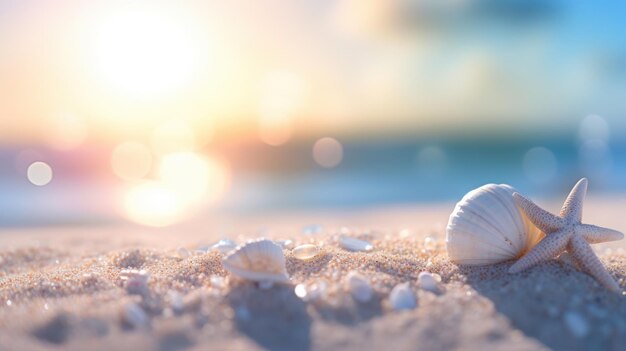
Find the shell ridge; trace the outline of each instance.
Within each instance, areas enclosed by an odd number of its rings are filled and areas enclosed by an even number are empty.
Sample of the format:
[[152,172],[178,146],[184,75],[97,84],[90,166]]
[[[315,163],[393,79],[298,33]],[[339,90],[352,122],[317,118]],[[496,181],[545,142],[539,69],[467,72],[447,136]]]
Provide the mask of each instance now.
[[[499,226],[502,226],[501,217],[492,214],[493,208],[495,206],[486,206],[478,201],[472,203],[473,206],[467,206],[467,209],[483,220],[485,224],[491,227],[501,234],[504,235],[504,234]],[[474,205],[477,209],[472,208]]]
[[224,268],[233,274],[245,279],[254,281],[285,282],[289,281],[285,264],[286,261],[282,249],[276,244],[269,240],[263,238],[253,241],[249,241],[233,250],[224,257],[223,262]]
[[455,206],[450,216],[446,230],[446,243],[450,260],[459,264],[478,265],[491,264],[510,260],[522,255],[541,238],[541,233],[537,233],[537,228],[523,215],[515,203],[512,194],[516,189],[506,184],[488,184],[468,192]]
[[496,245],[502,249],[511,252],[512,246],[511,244],[504,240],[493,243],[493,237],[501,238],[501,234],[492,230],[492,228],[482,226],[482,222],[476,223],[467,219],[461,218],[455,223],[450,225],[449,230],[458,234],[454,236],[471,236],[474,241],[479,241],[491,245]]
[[[502,235],[503,239],[508,242],[510,246],[514,246],[518,250],[522,248],[526,240],[523,238],[525,229],[522,224],[519,211],[509,195],[507,188],[513,188],[506,185],[500,185],[498,186],[489,187],[485,190],[492,195],[494,203],[498,203],[506,213],[506,218],[510,219],[518,230],[510,235],[507,234],[509,226],[507,226],[504,216],[491,216],[485,219],[488,223],[488,225],[496,229],[499,234]],[[490,213],[491,208],[478,202],[477,206],[485,213]],[[506,195],[503,200],[502,195],[498,190],[502,190]],[[510,200],[508,205],[504,199]],[[514,218],[517,214],[517,220]]]
[[[473,246],[477,246],[479,245],[475,245],[480,242],[475,240],[470,240],[466,238],[461,239],[460,237],[453,242],[457,245]],[[502,253],[503,254],[515,254],[509,250],[506,250],[498,246],[496,246],[491,243],[483,241],[480,241],[481,244],[488,246],[494,249],[493,251]]]
[[482,221],[483,225],[485,225],[490,229],[492,229],[488,231],[493,234],[495,234],[502,239],[503,239],[506,244],[503,247],[511,248],[513,246],[506,236],[497,226],[492,223],[486,218],[483,217],[477,212],[472,209],[469,209],[469,212],[472,212],[474,216],[478,218]]
[[[512,241],[516,239],[515,244],[518,249],[522,249],[526,241],[524,237],[525,231],[525,227],[519,210],[515,204],[510,202],[508,203],[504,201],[501,197],[504,194],[500,194],[501,196],[496,196],[496,200],[501,203],[503,207],[507,208],[507,213],[508,217],[514,222],[517,230],[513,233],[514,237],[510,238]],[[499,188],[506,194],[506,198],[512,197],[512,193],[509,193],[507,189]],[[505,185],[501,185],[504,187]]]

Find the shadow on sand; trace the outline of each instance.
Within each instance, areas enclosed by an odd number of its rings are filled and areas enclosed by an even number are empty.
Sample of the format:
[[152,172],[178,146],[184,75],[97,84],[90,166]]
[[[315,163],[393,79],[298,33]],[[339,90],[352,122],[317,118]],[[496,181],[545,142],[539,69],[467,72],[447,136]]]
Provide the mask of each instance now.
[[356,325],[360,323],[365,322],[375,317],[383,315],[381,300],[378,296],[374,296],[371,300],[365,303],[355,302],[350,296],[346,295],[341,303],[332,305],[322,300],[318,300],[312,305],[315,309],[316,313],[323,319],[327,321],[347,325]]
[[292,286],[276,285],[269,289],[261,289],[255,285],[246,283],[234,288],[227,297],[229,303],[235,312],[235,324],[238,329],[265,349],[280,351],[285,350],[310,350],[311,346],[310,330],[311,326],[311,319],[307,312],[305,303],[294,294]]
[[[626,325],[626,302],[619,295],[610,293],[600,286],[588,275],[579,271],[573,267],[555,260],[542,263],[518,274],[508,274],[509,262],[486,267],[459,267],[460,272],[467,277],[467,283],[475,289],[482,296],[492,301],[496,310],[507,317],[513,325],[526,335],[535,339],[554,350],[620,350],[626,340],[626,335],[615,334],[622,324]],[[576,320],[579,330],[578,336],[567,323],[568,318]]]

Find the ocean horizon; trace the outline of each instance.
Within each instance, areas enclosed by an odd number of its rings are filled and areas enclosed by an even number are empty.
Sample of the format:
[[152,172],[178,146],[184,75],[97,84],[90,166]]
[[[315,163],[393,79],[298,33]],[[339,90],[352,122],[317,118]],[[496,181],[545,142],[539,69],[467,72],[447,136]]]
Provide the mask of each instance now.
[[[617,195],[626,193],[626,143],[593,141],[586,142],[574,137],[559,138],[500,140],[418,139],[342,140],[343,156],[340,164],[330,169],[322,168],[312,160],[310,143],[294,141],[281,147],[254,144],[221,150],[227,159],[229,155],[248,155],[229,159],[232,176],[229,189],[219,201],[203,208],[204,212],[260,212],[268,210],[313,210],[323,208],[344,209],[402,204],[413,204],[457,201],[469,190],[487,183],[507,183],[526,194],[549,198],[560,195],[581,177],[589,177],[591,194]],[[111,179],[93,176],[99,166],[91,159],[100,157],[85,152],[68,157],[44,151],[40,152],[55,169],[55,180],[45,187],[37,187],[29,183],[18,164],[21,148],[0,148],[0,161],[3,165],[0,175],[0,226],[23,226],[59,223],[112,222],[120,220],[115,197],[121,188]]]

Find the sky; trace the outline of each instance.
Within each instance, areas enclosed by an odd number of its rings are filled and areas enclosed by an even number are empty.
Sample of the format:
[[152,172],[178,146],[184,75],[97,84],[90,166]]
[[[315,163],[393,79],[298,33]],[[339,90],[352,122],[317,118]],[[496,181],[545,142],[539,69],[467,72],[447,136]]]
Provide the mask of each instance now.
[[299,0],[232,1],[180,0],[0,0],[0,194],[0,226],[120,218],[144,225],[166,226],[218,208],[251,209],[346,206],[424,201],[451,201],[485,182],[507,182],[522,190],[553,196],[584,175],[600,193],[626,192],[626,37],[623,32],[626,5],[616,1],[516,0]]
[[0,143],[44,143],[59,125],[76,125],[91,142],[115,143],[130,138],[147,138],[154,129],[173,120],[185,121],[208,140],[259,138],[272,144],[291,137],[342,135],[367,138],[382,135],[481,135],[549,133],[571,133],[588,114],[601,114],[615,135],[626,135],[626,39],[622,34],[626,6],[619,2],[555,1],[432,0],[242,1],[70,1],[0,0]]

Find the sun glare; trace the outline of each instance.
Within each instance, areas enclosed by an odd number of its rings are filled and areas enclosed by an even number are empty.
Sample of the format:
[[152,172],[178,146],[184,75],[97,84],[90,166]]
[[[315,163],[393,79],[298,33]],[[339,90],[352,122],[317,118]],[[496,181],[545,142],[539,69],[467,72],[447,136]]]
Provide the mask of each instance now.
[[177,193],[181,198],[190,203],[195,203],[205,201],[212,201],[220,197],[225,191],[228,185],[228,180],[229,176],[226,168],[221,162],[214,158],[209,156],[203,156],[189,152],[182,153],[174,153],[166,155],[162,161],[159,170],[159,175],[162,181]]
[[96,31],[94,41],[94,66],[100,79],[108,84],[111,89],[133,96],[152,96],[173,91],[182,87],[192,79],[197,59],[191,33],[182,18],[141,8],[129,7],[115,13],[104,20]]
[[113,151],[111,157],[111,165],[114,173],[122,179],[129,181],[135,181],[144,178],[150,171],[152,163],[152,155],[149,148],[143,144],[138,142],[125,142],[118,145]]
[[179,221],[185,217],[185,205],[177,195],[176,193],[161,183],[156,181],[147,181],[135,187],[127,194],[125,201],[126,216],[134,222],[139,224],[157,227],[163,227],[171,225]]
[[[220,199],[228,190],[230,183],[230,174],[228,166],[222,161],[213,156],[197,154],[192,152],[178,152],[164,155],[160,163],[157,180],[143,180],[129,188],[124,201],[124,214],[130,220],[139,224],[158,227],[169,226],[190,217],[204,206],[209,205]],[[132,143],[125,143],[122,147],[134,146]]]

